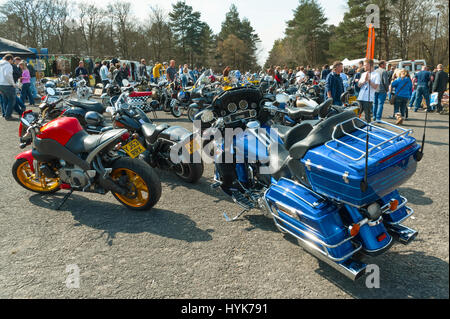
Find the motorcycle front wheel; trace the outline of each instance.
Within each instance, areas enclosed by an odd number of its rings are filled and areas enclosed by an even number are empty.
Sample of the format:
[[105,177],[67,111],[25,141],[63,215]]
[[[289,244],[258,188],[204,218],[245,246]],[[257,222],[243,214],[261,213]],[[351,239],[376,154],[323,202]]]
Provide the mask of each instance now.
[[19,185],[26,189],[37,193],[44,194],[50,194],[55,192],[60,189],[60,182],[59,178],[49,178],[42,173],[38,176],[36,176],[36,171],[33,172],[27,160],[22,158],[15,161],[12,168],[12,173],[14,178]]
[[149,165],[140,160],[128,158],[120,158],[113,163],[112,167],[111,178],[119,185],[129,191],[125,194],[120,194],[112,192],[114,197],[122,204],[126,207],[132,210],[149,210],[159,201],[161,194],[161,183],[159,177]]
[[171,111],[172,115],[177,118],[181,117],[182,115],[182,109],[178,103],[174,103],[172,106]]
[[188,112],[187,111],[189,120],[193,122],[195,118],[195,116],[199,111],[201,109],[194,107],[189,107]]

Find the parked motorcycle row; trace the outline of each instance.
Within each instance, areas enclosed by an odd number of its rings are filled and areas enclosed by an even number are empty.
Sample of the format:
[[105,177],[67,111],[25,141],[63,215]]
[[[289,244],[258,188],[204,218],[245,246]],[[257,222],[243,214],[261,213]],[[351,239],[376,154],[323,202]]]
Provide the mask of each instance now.
[[[288,84],[279,86],[262,76],[231,73],[227,79],[217,79],[211,71],[205,71],[192,87],[182,87],[178,82],[153,84],[142,83],[120,87],[115,84],[108,85],[101,103],[91,99],[81,80],[76,83],[77,99],[71,99],[51,86],[47,86],[47,95],[39,106],[39,114],[28,110],[22,115],[19,131],[21,149],[31,145],[31,149],[16,156],[12,171],[15,180],[26,189],[43,194],[65,189],[69,191],[65,199],[74,191],[91,192],[105,194],[110,191],[121,204],[132,210],[148,210],[155,206],[161,195],[161,182],[154,168],[174,172],[183,182],[196,183],[202,177],[204,164],[193,160],[211,158],[215,168],[213,188],[222,190],[243,210],[234,217],[224,216],[227,221],[236,220],[251,209],[260,209],[271,218],[280,231],[294,236],[305,249],[354,281],[364,273],[366,266],[359,254],[373,256],[387,251],[395,241],[408,245],[417,235],[417,231],[401,224],[414,213],[397,189],[413,175],[423,155],[423,149],[411,135],[411,131],[385,122],[366,123],[359,118],[359,105],[348,103],[349,91],[342,95],[343,106],[334,106],[332,99],[324,100],[323,85],[319,83],[306,83],[299,86]],[[162,109],[179,118],[185,111],[190,120],[201,123],[200,131],[193,133],[179,126],[153,123],[148,115]],[[103,113],[111,113],[112,124],[108,125]],[[226,134],[231,130],[235,132],[231,138]]]

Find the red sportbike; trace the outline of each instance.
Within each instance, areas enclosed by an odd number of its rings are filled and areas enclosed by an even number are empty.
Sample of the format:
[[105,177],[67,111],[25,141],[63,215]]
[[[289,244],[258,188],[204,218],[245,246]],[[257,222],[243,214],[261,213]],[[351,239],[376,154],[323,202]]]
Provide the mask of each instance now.
[[17,155],[12,170],[15,180],[23,187],[31,191],[44,194],[56,192],[61,189],[70,190],[59,207],[63,204],[73,191],[79,191],[105,194],[110,190],[118,201],[128,208],[135,210],[146,210],[151,208],[159,201],[161,194],[161,183],[159,177],[151,167],[141,160],[120,156],[121,149],[130,145],[134,145],[135,135],[131,136],[125,129],[114,129],[100,135],[89,135],[83,129],[76,118],[66,117],[61,117],[45,124],[40,121],[30,123],[24,118],[20,119],[27,128],[26,134],[21,137],[21,149],[32,143],[32,149]]

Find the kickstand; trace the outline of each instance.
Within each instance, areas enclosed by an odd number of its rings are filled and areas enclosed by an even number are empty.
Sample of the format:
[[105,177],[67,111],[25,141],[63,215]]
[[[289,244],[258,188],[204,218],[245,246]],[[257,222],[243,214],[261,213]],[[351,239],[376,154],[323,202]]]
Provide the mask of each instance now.
[[249,211],[246,209],[244,209],[244,210],[234,217],[235,218],[230,219],[228,215],[224,212],[223,214],[225,218],[225,219],[227,222],[231,222],[235,221],[242,215],[247,212]]
[[64,197],[59,205],[56,209],[58,211],[60,210],[63,205],[71,195],[73,192],[72,188],[70,191],[70,192],[67,193]]

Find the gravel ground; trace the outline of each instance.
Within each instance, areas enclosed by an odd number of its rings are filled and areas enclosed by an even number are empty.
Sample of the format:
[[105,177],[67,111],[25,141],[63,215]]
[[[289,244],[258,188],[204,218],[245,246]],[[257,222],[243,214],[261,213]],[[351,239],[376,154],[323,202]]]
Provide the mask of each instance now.
[[[449,117],[430,113],[424,160],[419,164],[417,172],[400,190],[417,214],[405,224],[420,231],[417,239],[407,247],[397,243],[386,254],[368,260],[381,268],[380,289],[366,289],[364,278],[353,282],[303,250],[295,240],[280,233],[270,219],[257,210],[252,211],[234,223],[224,222],[223,212],[233,215],[239,211],[238,207],[219,191],[210,190],[214,167],[206,166],[203,179],[195,186],[181,182],[171,174],[159,171],[163,187],[161,200],[152,211],[141,213],[130,212],[122,207],[111,194],[105,196],[92,194],[74,193],[59,212],[55,210],[66,191],[49,196],[36,195],[22,188],[14,181],[11,172],[14,156],[21,152],[18,146],[18,122],[7,122],[0,118],[0,133],[4,141],[0,147],[0,231],[0,298],[341,298],[448,298],[449,252]],[[414,135],[421,141],[424,112],[412,113],[405,126],[414,129]],[[72,289],[66,288],[67,266],[76,264],[80,274],[80,288]],[[157,121],[192,128],[187,120],[174,118],[159,111]],[[391,115],[392,107],[386,105],[385,115]]]

